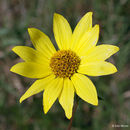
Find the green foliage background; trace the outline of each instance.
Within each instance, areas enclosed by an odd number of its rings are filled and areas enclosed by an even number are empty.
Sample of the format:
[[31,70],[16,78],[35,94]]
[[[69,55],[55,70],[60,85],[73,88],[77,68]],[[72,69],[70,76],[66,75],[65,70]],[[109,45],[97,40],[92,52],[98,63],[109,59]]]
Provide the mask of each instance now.
[[67,128],[69,121],[65,117],[64,112],[58,102],[55,103],[47,115],[44,115],[42,108],[42,93],[36,95],[28,99],[21,104],[19,102],[20,97],[29,87],[33,83],[33,79],[28,79],[18,75],[11,73],[9,70],[11,66],[20,61],[20,58],[14,54],[11,50],[13,46],[20,45],[32,46],[27,32],[27,27],[35,27],[41,30],[47,34],[55,44],[53,33],[53,16],[54,12],[60,13],[68,20],[73,30],[79,20],[85,13],[89,11],[93,11],[93,24],[100,24],[100,38],[98,44],[111,44],[116,45],[120,47],[120,51],[115,55],[110,58],[109,61],[116,65],[118,69],[118,72],[112,75],[100,77],[91,77],[97,89],[99,96],[104,99],[99,101],[99,106],[95,107],[81,100],[74,119],[72,130],[124,130],[129,128],[125,127],[115,128],[111,125],[128,125],[130,128],[130,110],[129,112],[130,104],[130,79],[129,81],[130,73],[130,27],[130,0],[0,0],[0,130],[63,130]]

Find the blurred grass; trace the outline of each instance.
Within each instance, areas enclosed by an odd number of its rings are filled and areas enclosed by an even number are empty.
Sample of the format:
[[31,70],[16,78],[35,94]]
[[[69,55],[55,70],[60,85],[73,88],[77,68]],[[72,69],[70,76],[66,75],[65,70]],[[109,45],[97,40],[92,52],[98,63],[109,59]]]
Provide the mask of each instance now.
[[130,89],[129,90],[130,82],[129,78],[130,76],[130,67],[129,69],[130,61],[130,9],[129,11],[130,4],[130,0],[54,0],[30,0],[0,0],[0,69],[0,130],[58,130],[62,130],[67,128],[69,121],[65,118],[63,109],[61,107],[58,102],[55,103],[47,115],[44,115],[42,109],[42,93],[32,97],[28,99],[23,103],[19,105],[19,100],[20,96],[24,93],[33,82],[32,80],[23,77],[9,72],[9,68],[20,60],[11,50],[12,47],[16,45],[23,45],[32,46],[27,32],[27,27],[34,27],[38,28],[46,33],[50,37],[54,44],[55,44],[52,27],[53,21],[53,16],[54,12],[59,13],[66,17],[71,25],[73,30],[79,20],[85,13],[89,11],[93,11],[93,24],[100,24],[100,38],[98,44],[111,44],[116,45],[120,47],[120,51],[115,55],[110,58],[109,61],[116,65],[118,69],[118,73],[108,76],[92,78],[95,85],[97,89],[98,94],[105,100],[99,101],[99,106],[95,107],[88,104],[81,100],[74,119],[73,126],[73,130],[124,130],[129,128],[112,128],[112,124],[129,125],[130,128]]

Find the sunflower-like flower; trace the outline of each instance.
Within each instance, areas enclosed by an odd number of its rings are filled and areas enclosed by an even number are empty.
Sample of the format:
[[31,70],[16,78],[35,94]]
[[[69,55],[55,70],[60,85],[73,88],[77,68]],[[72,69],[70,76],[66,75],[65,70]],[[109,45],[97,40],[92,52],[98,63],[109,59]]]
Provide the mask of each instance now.
[[43,96],[43,105],[44,113],[46,114],[52,106],[58,97],[59,102],[63,108],[68,119],[72,118],[72,112],[75,92],[81,99],[93,105],[98,106],[98,100],[96,88],[92,82],[87,76],[99,76],[112,74],[118,71],[117,70],[116,67],[112,64],[106,61],[104,61],[119,50],[118,46],[108,45],[100,45],[96,46],[99,36],[99,25],[92,26],[92,12],[87,12],[81,19],[72,33],[71,27],[65,18],[59,14],[56,13],[54,14],[53,25],[54,36],[59,49],[58,51],[56,50],[48,36],[39,30],[35,28],[29,28],[28,31],[32,42],[35,49],[25,46],[17,46],[12,49],[15,53],[21,57],[24,61],[17,64],[12,67],[11,70],[13,72],[29,78],[35,78],[37,79],[32,85],[25,93],[20,99],[20,103],[29,97],[42,91],[44,91]]

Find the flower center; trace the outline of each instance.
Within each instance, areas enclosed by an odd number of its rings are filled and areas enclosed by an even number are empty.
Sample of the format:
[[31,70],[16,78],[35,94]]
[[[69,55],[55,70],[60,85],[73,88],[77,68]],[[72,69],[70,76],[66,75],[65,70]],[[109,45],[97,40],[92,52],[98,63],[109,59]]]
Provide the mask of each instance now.
[[51,58],[50,62],[50,66],[52,70],[57,77],[62,77],[64,78],[68,77],[70,78],[76,71],[77,73],[77,70],[79,66],[80,62],[80,58],[76,55],[76,53],[70,50],[59,50],[61,51],[57,51]]

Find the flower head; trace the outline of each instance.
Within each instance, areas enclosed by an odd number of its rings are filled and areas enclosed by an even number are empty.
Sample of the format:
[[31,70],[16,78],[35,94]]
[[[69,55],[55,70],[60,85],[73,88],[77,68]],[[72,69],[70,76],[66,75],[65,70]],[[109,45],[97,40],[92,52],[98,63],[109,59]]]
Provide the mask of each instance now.
[[11,70],[13,72],[29,78],[35,78],[37,79],[32,85],[25,93],[20,99],[20,103],[27,98],[44,90],[43,97],[43,104],[44,112],[47,113],[58,97],[60,103],[64,110],[67,118],[70,119],[72,115],[72,111],[75,93],[82,99],[87,102],[93,105],[98,105],[98,101],[96,88],[92,82],[87,76],[99,76],[111,74],[117,71],[116,67],[112,64],[106,61],[104,61],[119,50],[118,46],[108,45],[100,45],[96,46],[98,40],[99,34],[99,25],[92,26],[92,12],[89,12],[83,16],[72,33],[71,27],[67,21],[64,17],[58,14],[54,13],[53,29],[56,42],[59,48],[57,52],[47,35],[37,29],[33,28],[29,28],[28,30],[30,37],[35,49],[25,46],[17,46],[12,49],[15,53],[21,57],[24,61],[17,64],[12,67]]

